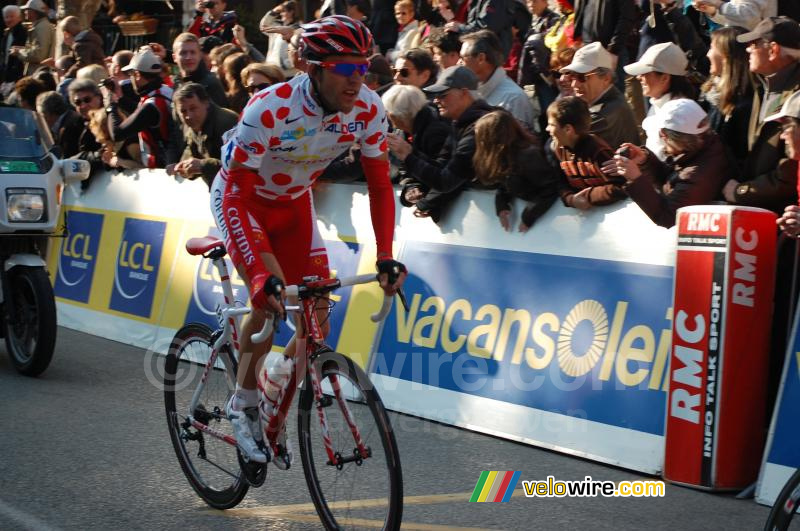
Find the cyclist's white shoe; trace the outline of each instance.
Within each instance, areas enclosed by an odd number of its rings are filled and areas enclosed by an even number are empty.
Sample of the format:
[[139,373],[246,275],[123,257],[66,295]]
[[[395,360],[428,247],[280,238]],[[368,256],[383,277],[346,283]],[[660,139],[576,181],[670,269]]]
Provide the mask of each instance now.
[[237,442],[237,446],[246,460],[262,463],[267,463],[267,456],[259,447],[255,439],[251,427],[254,417],[256,425],[258,422],[258,415],[257,408],[246,408],[241,411],[234,409],[232,404],[234,396],[230,398],[225,408],[225,412],[233,427],[234,436]]

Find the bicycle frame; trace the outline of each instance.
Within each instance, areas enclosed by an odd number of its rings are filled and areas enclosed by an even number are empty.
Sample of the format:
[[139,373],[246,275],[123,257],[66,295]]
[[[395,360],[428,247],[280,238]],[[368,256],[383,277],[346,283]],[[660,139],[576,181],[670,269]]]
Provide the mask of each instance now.
[[[296,359],[290,379],[290,384],[278,395],[276,410],[262,428],[272,451],[272,455],[278,455],[277,438],[284,426],[287,415],[299,383],[305,380],[307,372],[311,383],[329,465],[340,467],[346,463],[369,458],[371,453],[362,438],[336,375],[330,375],[331,389],[353,436],[355,447],[353,454],[344,456],[335,451],[329,435],[327,416],[324,409],[327,404],[323,392],[320,377],[312,362],[317,353],[327,348],[323,343],[324,339],[316,314],[316,306],[322,296],[313,295],[301,298],[302,306],[290,309],[302,311],[300,334],[295,333],[296,347]],[[232,446],[237,446],[235,438],[219,431],[196,419],[194,415],[210,372],[215,365],[221,349],[231,345],[233,357],[239,360],[240,346],[238,339],[239,318],[251,312],[249,308],[236,306],[226,263],[223,257],[213,259],[213,265],[217,268],[222,284],[224,303],[218,306],[216,315],[221,328],[215,334],[216,338],[200,382],[194,392],[189,408],[187,419],[193,427]],[[375,275],[363,275],[341,280],[335,279],[309,280],[301,287],[305,289],[323,288],[331,290],[346,286],[376,281]],[[230,386],[235,386],[235,369],[227,356],[222,356]],[[253,336],[254,342],[265,340],[272,328],[272,318],[267,318],[263,331]],[[391,298],[387,297],[380,312],[371,318],[376,321],[385,317],[391,307]],[[300,286],[290,286],[286,289],[288,294],[297,296]],[[259,388],[263,394],[263,389],[259,381]]]

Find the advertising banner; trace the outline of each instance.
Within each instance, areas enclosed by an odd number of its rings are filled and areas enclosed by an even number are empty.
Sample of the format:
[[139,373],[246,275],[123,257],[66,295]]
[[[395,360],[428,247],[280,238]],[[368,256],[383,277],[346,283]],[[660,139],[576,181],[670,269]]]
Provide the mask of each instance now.
[[765,400],[775,263],[775,215],[765,210],[726,206],[696,206],[678,210],[678,250],[675,273],[674,319],[666,437],[664,478],[674,482],[707,489],[743,489],[756,479],[763,442],[761,431],[753,428],[764,425]]

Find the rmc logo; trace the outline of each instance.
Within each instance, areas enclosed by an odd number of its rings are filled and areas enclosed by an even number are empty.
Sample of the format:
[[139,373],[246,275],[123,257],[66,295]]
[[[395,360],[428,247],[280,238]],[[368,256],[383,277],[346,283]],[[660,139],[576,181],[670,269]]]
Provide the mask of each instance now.
[[126,218],[123,232],[115,263],[114,288],[112,292],[109,308],[115,310],[147,318],[151,315],[152,305],[158,274],[166,226],[165,222]]
[[84,303],[88,303],[90,295],[104,217],[104,215],[77,211],[67,211],[66,216],[66,223],[68,230],[68,236],[63,240],[58,259],[58,269],[54,289],[56,296]]

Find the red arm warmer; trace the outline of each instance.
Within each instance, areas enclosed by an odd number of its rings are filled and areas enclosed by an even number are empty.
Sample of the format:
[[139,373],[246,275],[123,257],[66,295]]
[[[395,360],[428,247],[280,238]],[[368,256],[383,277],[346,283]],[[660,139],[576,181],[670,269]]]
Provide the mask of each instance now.
[[370,204],[371,217],[377,244],[378,260],[392,258],[392,244],[395,220],[395,202],[394,191],[389,176],[389,163],[387,158],[373,158],[361,156],[361,162],[367,181]]

